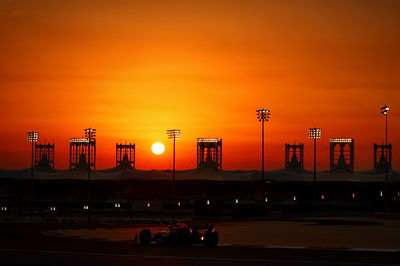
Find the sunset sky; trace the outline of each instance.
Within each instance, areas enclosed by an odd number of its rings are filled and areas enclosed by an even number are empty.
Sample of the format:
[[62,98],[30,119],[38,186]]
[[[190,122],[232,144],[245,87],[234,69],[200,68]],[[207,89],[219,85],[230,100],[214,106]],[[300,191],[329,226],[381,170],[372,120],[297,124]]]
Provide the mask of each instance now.
[[[137,169],[171,169],[172,141],[167,139],[166,129],[182,129],[182,138],[177,143],[177,169],[196,168],[196,137],[215,137],[223,139],[223,169],[260,169],[261,126],[256,117],[256,108],[271,109],[271,119],[266,125],[266,170],[284,168],[284,142],[305,143],[305,168],[312,169],[312,141],[307,139],[307,128],[322,127],[324,136],[318,143],[319,169],[329,168],[329,137],[355,137],[355,169],[362,170],[373,168],[373,144],[384,141],[384,116],[379,113],[379,106],[390,105],[389,140],[393,145],[393,168],[400,169],[400,1],[233,1],[200,0],[196,1],[52,1],[0,1],[0,138],[0,168],[19,168],[30,167],[30,146],[25,137],[25,131],[39,131],[41,140],[56,143],[56,168],[68,169],[69,137],[81,137],[85,127],[97,128],[98,153],[97,169],[115,167],[115,142],[136,142]],[[151,146],[156,141],[167,145],[164,155],[152,155]]]

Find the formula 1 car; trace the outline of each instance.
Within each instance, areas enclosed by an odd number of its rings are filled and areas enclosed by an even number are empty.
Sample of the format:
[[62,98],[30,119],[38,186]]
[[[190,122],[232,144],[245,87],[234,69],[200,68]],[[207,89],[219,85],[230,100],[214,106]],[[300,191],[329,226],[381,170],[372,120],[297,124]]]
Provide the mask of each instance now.
[[161,245],[188,246],[195,244],[202,244],[208,247],[215,247],[219,241],[219,237],[218,233],[213,225],[189,225],[182,223],[178,223],[178,224],[170,226],[167,231],[162,231],[152,235],[150,229],[144,229],[140,231],[139,236],[139,243],[145,246],[150,245],[151,242],[155,242]]

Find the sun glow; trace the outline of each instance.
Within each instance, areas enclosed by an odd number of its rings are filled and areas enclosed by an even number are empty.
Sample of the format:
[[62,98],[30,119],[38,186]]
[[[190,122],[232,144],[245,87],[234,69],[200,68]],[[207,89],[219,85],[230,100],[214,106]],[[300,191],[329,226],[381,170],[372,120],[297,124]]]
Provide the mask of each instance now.
[[153,144],[151,150],[152,148],[152,152],[157,155],[161,155],[163,152],[164,154],[165,148],[164,144],[160,143],[161,142],[157,142]]

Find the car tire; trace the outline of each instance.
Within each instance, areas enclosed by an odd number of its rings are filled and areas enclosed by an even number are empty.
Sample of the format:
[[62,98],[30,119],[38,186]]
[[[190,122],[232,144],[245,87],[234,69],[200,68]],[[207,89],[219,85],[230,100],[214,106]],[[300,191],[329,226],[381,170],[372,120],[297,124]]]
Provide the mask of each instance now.
[[151,242],[151,233],[150,229],[144,229],[140,231],[139,236],[139,243],[144,246],[148,246]]
[[219,241],[219,236],[218,232],[214,231],[214,232],[207,230],[204,234],[204,240],[203,244],[208,247],[213,247],[217,246],[217,245]]

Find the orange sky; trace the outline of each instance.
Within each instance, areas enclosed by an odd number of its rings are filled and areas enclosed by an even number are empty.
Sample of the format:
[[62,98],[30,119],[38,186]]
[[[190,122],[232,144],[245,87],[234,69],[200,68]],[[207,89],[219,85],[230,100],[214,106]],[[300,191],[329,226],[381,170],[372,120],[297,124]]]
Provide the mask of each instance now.
[[[306,138],[308,127],[323,127],[323,138],[319,143],[319,168],[328,169],[329,137],[355,137],[355,167],[359,170],[372,168],[373,142],[381,143],[384,136],[384,118],[377,109],[386,103],[390,106],[389,137],[394,146],[393,155],[393,167],[399,169],[400,155],[398,138],[400,113],[400,1],[137,1],[14,1],[0,1],[0,117],[1,121],[0,168],[20,168],[29,166],[30,147],[25,138],[25,132],[31,130],[39,131],[43,140],[56,142],[56,168],[68,168],[69,137],[81,137],[83,128],[94,127],[98,132],[98,170],[115,166],[115,142],[135,141],[137,148],[137,169],[166,169],[171,167],[172,142],[167,139],[166,129],[182,128],[182,138],[177,144],[177,169],[195,168],[196,159],[196,137],[209,137],[223,138],[223,169],[260,169],[260,125],[257,121],[255,110],[262,107],[272,109],[271,119],[266,128],[266,169],[282,168],[284,164],[284,142],[305,142],[305,166],[310,169],[312,165],[312,142]],[[166,153],[160,156],[151,154],[151,144],[157,140],[166,144]]]

